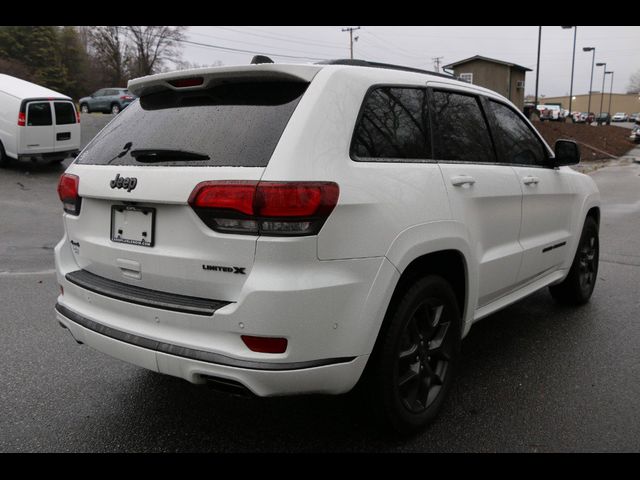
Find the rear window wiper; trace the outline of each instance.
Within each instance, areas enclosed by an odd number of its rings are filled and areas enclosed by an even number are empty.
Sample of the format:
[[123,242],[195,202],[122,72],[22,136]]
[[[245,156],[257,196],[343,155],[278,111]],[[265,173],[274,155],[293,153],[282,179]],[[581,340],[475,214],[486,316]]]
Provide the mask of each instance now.
[[140,149],[138,150],[133,150],[129,153],[137,161],[143,163],[147,163],[171,161],[185,161],[210,160],[210,156],[200,153],[180,150],[160,149]]

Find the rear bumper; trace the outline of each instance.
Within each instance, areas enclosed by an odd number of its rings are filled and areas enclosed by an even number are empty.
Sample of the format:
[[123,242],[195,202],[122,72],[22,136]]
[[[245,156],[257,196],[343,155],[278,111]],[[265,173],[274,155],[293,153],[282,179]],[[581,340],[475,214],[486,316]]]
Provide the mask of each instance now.
[[63,160],[70,156],[74,156],[79,153],[79,149],[74,149],[58,152],[43,153],[25,154],[18,154],[18,161],[45,162],[43,163],[58,161]]
[[[68,328],[77,340],[109,355],[146,368],[182,378],[194,383],[202,383],[208,376],[236,381],[257,395],[266,396],[317,393],[337,394],[347,392],[357,383],[370,353],[392,292],[391,284],[398,272],[385,258],[373,258],[321,262],[309,256],[315,253],[315,239],[305,239],[288,246],[286,268],[279,262],[273,246],[258,246],[259,253],[241,291],[231,299],[226,298],[208,311],[193,311],[209,305],[199,304],[202,299],[139,289],[116,282],[79,281],[75,273],[79,267],[70,246],[69,239],[66,235],[55,248],[57,279],[65,292],[57,298],[56,318]],[[288,339],[287,350],[281,354],[251,352],[241,339],[242,335],[281,337]]]
[[182,347],[131,334],[111,328],[78,314],[58,303],[56,307],[56,319],[70,331],[75,340],[111,356],[147,369],[182,378],[193,383],[204,383],[210,378],[230,380],[240,384],[258,396],[269,396],[314,393],[336,394],[343,393],[351,389],[365,366],[368,356],[316,360],[305,362],[276,363],[270,362],[240,360],[214,353]]

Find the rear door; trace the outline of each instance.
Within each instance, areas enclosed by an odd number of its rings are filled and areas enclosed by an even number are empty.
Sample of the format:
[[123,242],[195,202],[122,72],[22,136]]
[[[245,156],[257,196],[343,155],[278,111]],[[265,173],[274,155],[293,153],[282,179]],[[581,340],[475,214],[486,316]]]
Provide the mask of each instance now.
[[522,257],[522,249],[519,243],[522,193],[517,176],[511,167],[498,162],[480,99],[474,94],[466,92],[434,89],[432,93],[435,157],[439,163],[447,189],[453,217],[466,226],[478,266],[479,278],[478,309],[513,289]]
[[90,111],[99,111],[105,109],[105,93],[106,89],[101,89],[96,92],[91,96],[90,105]]
[[33,101],[26,103],[26,123],[22,130],[20,142],[21,148],[18,154],[34,154],[55,152],[55,138],[53,122],[53,115],[51,102],[47,100]]
[[520,233],[520,243],[523,248],[523,260],[518,276],[518,283],[526,283],[542,275],[553,272],[566,259],[574,211],[579,211],[578,196],[571,178],[571,172],[549,167],[549,152],[538,136],[520,114],[507,104],[490,100],[487,105],[492,118],[501,161],[512,165],[523,190],[522,217],[522,225]]
[[85,149],[67,172],[79,176],[79,193],[82,198],[80,216],[66,215],[66,227],[78,267],[105,278],[146,288],[179,294],[230,301],[237,298],[253,266],[257,235],[215,232],[187,202],[198,183],[209,181],[255,182],[260,179],[287,124],[306,88],[308,83],[271,81],[220,85],[213,88],[180,92],[168,89],[145,96],[133,103],[104,128]]
[[80,145],[80,126],[74,104],[70,101],[59,100],[61,101],[53,101],[55,122],[54,135],[55,133],[55,151],[66,151],[79,149]]

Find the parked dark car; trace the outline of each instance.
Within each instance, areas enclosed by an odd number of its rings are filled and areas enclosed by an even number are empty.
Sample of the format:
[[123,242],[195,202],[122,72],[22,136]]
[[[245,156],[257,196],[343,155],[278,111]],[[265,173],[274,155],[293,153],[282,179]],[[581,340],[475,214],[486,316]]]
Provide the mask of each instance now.
[[98,112],[117,114],[137,98],[136,96],[132,94],[125,88],[104,88],[97,91],[88,97],[84,97],[79,100],[80,109],[83,113]]
[[610,125],[611,123],[611,117],[609,113],[607,112],[600,112],[596,117],[596,121],[598,125],[607,124],[605,125]]

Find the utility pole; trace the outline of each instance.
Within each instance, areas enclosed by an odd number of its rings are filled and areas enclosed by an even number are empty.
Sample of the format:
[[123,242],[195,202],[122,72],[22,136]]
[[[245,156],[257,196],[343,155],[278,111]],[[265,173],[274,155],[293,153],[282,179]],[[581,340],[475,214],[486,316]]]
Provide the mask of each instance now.
[[[342,32],[346,32],[348,31],[350,35],[350,58],[352,59],[354,58],[353,53],[353,44],[354,40],[353,36],[353,32],[361,29],[360,25],[357,27],[351,27],[343,29],[342,28]],[[357,38],[356,36],[356,40],[357,42]]]
[[432,59],[434,63],[435,70],[438,74],[440,70],[440,66],[441,60],[445,57],[440,56],[441,57],[432,57]]
[[535,98],[535,102],[534,111],[537,112],[538,102],[538,97],[539,89],[538,91],[539,83],[540,60],[541,40],[542,27],[539,26],[538,39],[537,65],[536,70],[536,77]]

